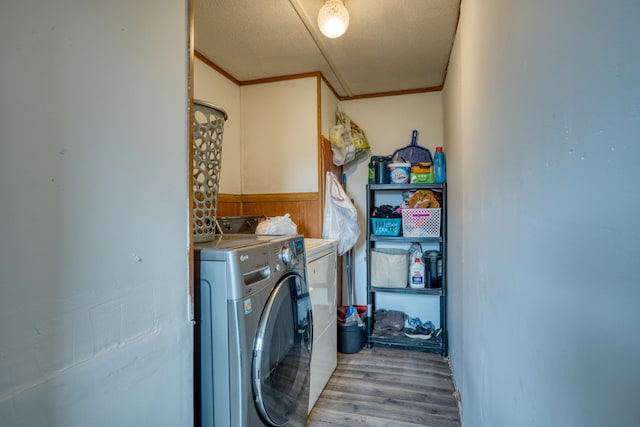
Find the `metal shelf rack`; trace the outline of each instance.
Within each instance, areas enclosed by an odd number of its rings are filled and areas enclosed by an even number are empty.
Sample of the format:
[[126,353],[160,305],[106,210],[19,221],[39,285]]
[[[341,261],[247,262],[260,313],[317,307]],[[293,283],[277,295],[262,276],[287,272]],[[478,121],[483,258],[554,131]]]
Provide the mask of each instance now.
[[[380,345],[393,346],[422,351],[438,353],[446,357],[448,353],[447,312],[447,191],[446,184],[368,184],[367,189],[367,208],[369,216],[376,205],[377,197],[382,194],[403,193],[412,190],[428,189],[440,195],[441,207],[441,225],[439,237],[421,237],[387,236],[374,235],[371,223],[368,217],[367,227],[367,314],[369,318],[367,324],[367,346]],[[386,244],[407,243],[413,242],[427,243],[437,245],[442,258],[442,273],[440,287],[414,289],[409,287],[404,288],[390,287],[375,287],[371,285],[371,251],[377,247],[382,247]],[[442,332],[438,338],[427,339],[411,338],[404,335],[402,331],[375,330],[374,315],[376,307],[376,295],[381,293],[402,294],[415,298],[439,298],[439,319]]]

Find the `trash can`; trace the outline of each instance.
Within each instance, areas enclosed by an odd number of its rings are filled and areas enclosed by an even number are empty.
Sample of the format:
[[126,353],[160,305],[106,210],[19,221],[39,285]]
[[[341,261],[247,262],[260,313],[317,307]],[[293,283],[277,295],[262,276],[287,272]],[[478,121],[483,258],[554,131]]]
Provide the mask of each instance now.
[[338,308],[338,351],[345,354],[351,354],[359,352],[364,346],[367,340],[367,329],[366,306],[354,306],[356,309],[358,314],[362,320],[362,323],[352,321],[350,322],[345,322],[345,319],[349,306],[343,306]]

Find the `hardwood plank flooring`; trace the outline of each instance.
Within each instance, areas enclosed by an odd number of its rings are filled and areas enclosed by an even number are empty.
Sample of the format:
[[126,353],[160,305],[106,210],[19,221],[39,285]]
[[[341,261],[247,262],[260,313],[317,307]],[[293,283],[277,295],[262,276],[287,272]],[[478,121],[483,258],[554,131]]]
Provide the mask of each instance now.
[[453,395],[454,388],[447,360],[436,354],[385,347],[375,346],[370,349],[365,348],[358,353],[352,354],[338,353],[338,366],[311,412],[307,423],[307,427],[389,427],[414,427],[418,426],[451,427],[461,425],[457,402]]

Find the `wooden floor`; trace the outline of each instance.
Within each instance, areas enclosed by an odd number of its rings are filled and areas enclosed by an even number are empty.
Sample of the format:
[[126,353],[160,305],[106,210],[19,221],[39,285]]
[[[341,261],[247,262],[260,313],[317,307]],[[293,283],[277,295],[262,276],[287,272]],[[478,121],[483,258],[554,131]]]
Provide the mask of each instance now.
[[307,427],[334,427],[338,426],[359,427],[402,427],[429,426],[438,427],[461,426],[457,402],[453,395],[454,388],[449,367],[447,361],[439,355],[415,351],[375,346],[371,349],[365,348],[358,353],[346,355],[338,352],[338,366],[311,413],[307,423]]

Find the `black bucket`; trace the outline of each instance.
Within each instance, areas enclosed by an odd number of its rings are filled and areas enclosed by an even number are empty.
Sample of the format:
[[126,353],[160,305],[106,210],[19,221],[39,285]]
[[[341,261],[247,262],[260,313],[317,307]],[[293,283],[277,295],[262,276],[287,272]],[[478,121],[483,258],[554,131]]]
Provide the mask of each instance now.
[[351,354],[359,352],[364,346],[367,340],[367,329],[366,306],[355,306],[363,322],[362,326],[356,322],[344,323],[344,317],[347,307],[339,307],[338,312],[338,334],[337,339],[338,343],[338,351],[345,354]]

